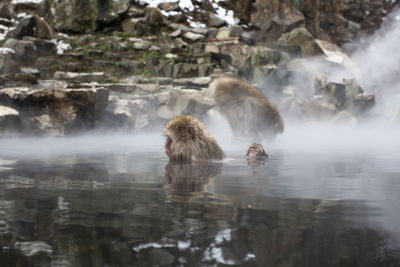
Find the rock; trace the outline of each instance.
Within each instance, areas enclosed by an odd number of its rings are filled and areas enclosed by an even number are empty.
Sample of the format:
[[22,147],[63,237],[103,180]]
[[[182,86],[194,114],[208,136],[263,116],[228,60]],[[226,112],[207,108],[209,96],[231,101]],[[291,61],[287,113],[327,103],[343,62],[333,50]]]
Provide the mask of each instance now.
[[92,129],[97,126],[102,117],[108,101],[108,91],[102,88],[94,89],[67,89],[63,90],[55,89],[42,89],[29,91],[27,88],[6,88],[0,90],[0,104],[5,104],[11,106],[19,112],[24,124],[22,125],[23,131],[32,134],[41,134],[62,135],[84,130]]
[[21,20],[20,21],[15,29],[9,32],[9,36],[12,38],[21,39],[25,36],[34,36],[35,21],[33,17],[34,16],[27,16]]
[[329,62],[341,65],[349,69],[353,69],[354,65],[350,58],[344,53],[341,50],[338,46],[329,42],[322,40],[314,39],[315,43],[317,44],[318,48],[322,50],[323,54],[326,56],[325,60]]
[[51,28],[48,23],[37,15],[33,14],[25,17],[21,20],[15,29],[9,33],[9,36],[13,38],[20,39],[21,39],[26,36],[30,36],[42,39],[52,39],[53,37],[53,32]]
[[360,115],[365,113],[369,111],[374,105],[375,107],[375,96],[371,94],[362,93],[364,94],[360,93],[353,98],[351,102],[348,106],[348,108],[352,113],[356,115]]
[[220,27],[226,25],[226,21],[217,16],[216,14],[212,13],[208,13],[208,17],[207,26],[210,27]]
[[346,87],[346,97],[349,98],[353,98],[360,94],[363,94],[364,92],[364,91],[357,83],[355,79],[344,79],[344,83]]
[[1,132],[10,131],[16,131],[20,130],[21,124],[21,120],[20,115],[18,111],[10,107],[0,105],[0,134]]
[[37,49],[38,58],[39,57],[54,56],[57,54],[57,50],[56,43],[53,41],[42,39],[37,38],[33,37],[24,37],[23,40],[28,41],[32,41]]
[[9,52],[9,50],[5,51],[3,48],[0,52],[0,74],[11,74],[16,73],[20,71],[20,65],[14,60],[13,55],[14,53],[15,55],[15,51],[11,49]]
[[193,77],[197,77],[199,72],[198,66],[197,64],[183,63],[178,63],[174,65],[173,70],[172,77],[174,78]]
[[227,38],[231,36],[231,29],[227,27],[221,27],[221,29],[220,27],[216,36],[217,39],[223,39]]
[[243,30],[241,26],[237,25],[231,25],[230,28],[230,37],[239,36],[243,33]]
[[183,34],[183,36],[187,41],[194,42],[200,41],[204,39],[204,35],[191,32],[187,32]]
[[211,77],[207,77],[209,76],[205,77],[200,77],[188,78],[174,79],[173,82],[174,85],[177,86],[192,87],[200,89],[201,88],[207,88],[211,82],[212,81]]
[[31,257],[40,254],[48,254],[48,255],[52,254],[53,250],[51,246],[44,242],[40,241],[26,241],[22,242],[16,242],[13,247],[17,250],[21,252],[24,256],[29,257]]
[[332,104],[337,108],[343,108],[347,101],[346,96],[346,87],[344,84],[329,82],[323,89],[323,94],[325,98],[328,102]]
[[301,28],[296,28],[288,33],[283,33],[280,37],[278,41],[278,44],[283,45],[294,45],[299,46],[302,52],[303,57],[320,55],[323,53],[321,49],[314,40],[313,36],[308,32],[306,28],[300,27]]
[[148,41],[142,40],[138,40],[133,43],[133,48],[137,50],[148,50],[152,45],[152,43]]
[[177,2],[168,2],[160,3],[158,6],[159,9],[169,12],[174,11],[178,11],[180,10],[179,1],[175,1]]
[[354,126],[358,124],[358,121],[356,117],[350,112],[346,110],[342,110],[335,116],[330,120],[330,123],[335,125],[339,125]]
[[150,125],[150,120],[153,112],[153,108],[147,100],[141,99],[131,100],[125,99],[115,98],[110,101],[109,105],[107,108],[107,112],[113,115],[108,117],[113,119],[105,120],[105,125],[107,128],[111,126],[115,128],[129,130],[139,130],[148,128]]
[[324,99],[325,98],[319,97],[314,97],[314,99],[307,101],[300,101],[297,103],[299,106],[301,114],[300,114],[302,118],[306,121],[325,121],[331,119],[334,114],[336,110],[335,106]]
[[212,108],[215,104],[214,100],[206,95],[202,91],[187,89],[184,90],[175,88],[166,93],[159,95],[157,99],[159,107],[157,111],[158,116],[164,119],[170,119],[178,115],[182,115],[182,114],[198,116],[204,115],[208,110]]
[[55,30],[59,31],[74,32],[85,32],[87,31],[92,32],[101,28],[115,20],[128,11],[130,4],[130,0],[112,0],[108,1],[86,0],[71,0],[67,1],[49,0],[47,3],[49,12],[48,16],[50,19],[50,24],[54,26]]
[[3,46],[6,47],[13,49],[16,52],[12,54],[14,59],[19,62],[24,63],[28,63],[32,62],[37,59],[38,55],[37,49],[35,45],[32,41],[19,40],[11,38],[5,42]]
[[250,22],[255,26],[265,32],[266,38],[272,40],[276,39],[283,33],[293,29],[305,23],[305,18],[303,14],[292,6],[289,2],[278,1],[268,0],[256,0],[256,3],[253,4],[254,10],[250,16]]
[[70,72],[56,71],[53,76],[53,78],[59,80],[63,80],[79,82],[102,82],[105,80],[105,76],[104,72],[81,73],[74,72]]
[[145,15],[145,11],[142,9],[135,6],[131,6],[128,11],[127,13],[127,17],[132,18],[132,17],[135,18],[144,17]]

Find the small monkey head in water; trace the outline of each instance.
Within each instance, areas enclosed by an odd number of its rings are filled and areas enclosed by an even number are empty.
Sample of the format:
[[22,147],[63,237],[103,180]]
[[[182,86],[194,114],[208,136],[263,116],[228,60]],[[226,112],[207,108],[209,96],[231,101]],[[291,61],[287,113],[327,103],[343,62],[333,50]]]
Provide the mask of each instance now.
[[171,162],[185,163],[192,162],[210,162],[216,160],[221,160],[226,157],[224,153],[213,138],[207,131],[204,125],[200,121],[193,117],[188,115],[182,115],[174,118],[167,124],[164,130],[164,133],[166,137],[165,151]]
[[265,151],[263,147],[260,143],[252,143],[249,147],[246,156],[249,159],[263,159],[268,158],[268,154]]

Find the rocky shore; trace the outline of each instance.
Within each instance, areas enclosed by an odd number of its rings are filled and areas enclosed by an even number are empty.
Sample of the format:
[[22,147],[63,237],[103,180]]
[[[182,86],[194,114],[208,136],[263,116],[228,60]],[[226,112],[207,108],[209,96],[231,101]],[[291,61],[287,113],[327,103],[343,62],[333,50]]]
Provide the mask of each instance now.
[[[188,114],[205,119],[215,107],[215,102],[208,89],[213,79],[223,76],[236,76],[251,82],[277,106],[285,120],[294,120],[305,123],[319,121],[337,124],[357,124],[367,117],[377,101],[368,88],[362,88],[352,74],[358,69],[346,54],[353,52],[351,43],[362,36],[374,33],[390,11],[400,5],[394,1],[363,1],[355,0],[334,2],[315,0],[287,1],[258,0],[230,1],[176,1],[112,0],[108,1],[82,0],[43,0],[21,1],[0,1],[0,34],[2,38],[0,52],[0,135],[49,135],[60,136],[92,130],[133,132],[150,129],[180,114]],[[309,68],[311,63],[318,68]]]

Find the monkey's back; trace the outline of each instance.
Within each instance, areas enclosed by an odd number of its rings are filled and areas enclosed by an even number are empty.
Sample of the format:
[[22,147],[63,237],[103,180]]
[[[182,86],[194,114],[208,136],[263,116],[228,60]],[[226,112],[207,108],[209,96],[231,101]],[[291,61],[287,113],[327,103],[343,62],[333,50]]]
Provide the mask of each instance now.
[[165,127],[164,133],[172,139],[174,148],[173,154],[171,155],[170,160],[174,162],[189,162],[194,161],[203,162],[207,162],[215,160],[221,160],[225,158],[225,154],[218,145],[215,140],[208,132],[205,127],[200,121],[193,117],[188,115],[180,115],[171,120]]
[[234,131],[241,133],[245,132],[248,135],[253,135],[269,134],[274,135],[283,131],[284,125],[278,110],[269,100],[269,99],[253,86],[250,84],[237,78],[225,77],[215,81],[214,88],[214,97],[218,107],[227,117],[230,124]]

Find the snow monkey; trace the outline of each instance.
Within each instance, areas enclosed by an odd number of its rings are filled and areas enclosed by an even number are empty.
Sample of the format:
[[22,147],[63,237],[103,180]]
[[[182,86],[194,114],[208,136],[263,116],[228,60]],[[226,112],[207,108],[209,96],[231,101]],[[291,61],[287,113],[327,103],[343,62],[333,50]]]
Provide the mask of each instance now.
[[268,158],[268,154],[265,151],[263,147],[260,143],[251,143],[249,147],[246,156],[249,159],[263,159]]
[[284,124],[277,108],[262,93],[250,84],[240,79],[231,77],[223,77],[214,81],[211,87],[213,91],[215,100],[218,108],[227,118],[232,129],[234,136],[241,137],[245,137],[273,139],[278,134],[283,132],[284,128]]
[[200,121],[193,117],[188,115],[180,115],[169,121],[164,130],[166,137],[165,151],[171,162],[179,163],[202,162],[220,161],[226,157],[225,154],[218,145],[215,140],[207,131],[204,125]]

